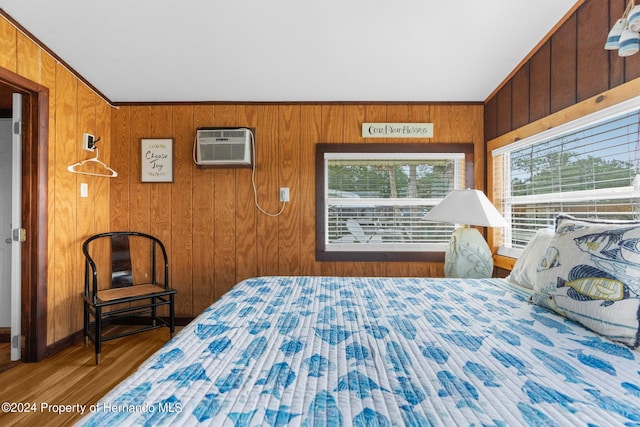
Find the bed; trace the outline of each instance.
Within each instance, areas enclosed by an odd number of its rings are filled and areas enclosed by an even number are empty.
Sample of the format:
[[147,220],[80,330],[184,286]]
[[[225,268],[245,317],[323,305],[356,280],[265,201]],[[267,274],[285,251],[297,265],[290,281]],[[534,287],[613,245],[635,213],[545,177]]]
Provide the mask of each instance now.
[[529,301],[536,290],[524,288],[504,279],[460,279],[329,277],[258,277],[242,281],[188,325],[131,376],[107,394],[79,424],[84,426],[121,425],[310,426],[453,426],[552,426],[556,425],[587,426],[640,425],[640,352],[609,340],[571,320]]

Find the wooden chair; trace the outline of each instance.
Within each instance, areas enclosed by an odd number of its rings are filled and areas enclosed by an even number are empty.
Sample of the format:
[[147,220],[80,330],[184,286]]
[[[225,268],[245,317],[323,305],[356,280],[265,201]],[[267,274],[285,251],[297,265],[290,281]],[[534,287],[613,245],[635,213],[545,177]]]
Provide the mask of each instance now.
[[[84,337],[85,347],[90,339],[95,345],[95,363],[99,365],[102,342],[165,326],[169,327],[172,338],[175,331],[174,296],[177,292],[171,289],[169,283],[168,258],[163,243],[155,237],[144,233],[128,231],[100,233],[89,238],[81,245],[85,258],[84,309]],[[136,321],[128,323],[140,326],[123,332],[105,333],[105,324],[121,323],[125,318],[132,318]],[[158,307],[168,306],[168,319],[159,316]]]

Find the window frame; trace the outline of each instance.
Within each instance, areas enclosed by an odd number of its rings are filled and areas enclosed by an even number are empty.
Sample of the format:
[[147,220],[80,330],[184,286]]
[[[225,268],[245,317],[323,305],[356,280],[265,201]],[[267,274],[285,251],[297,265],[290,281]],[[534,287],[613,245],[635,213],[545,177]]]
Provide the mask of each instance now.
[[444,262],[444,251],[338,251],[326,249],[326,222],[324,213],[325,209],[325,172],[324,167],[325,153],[357,153],[361,154],[372,153],[464,153],[464,172],[466,186],[474,189],[474,143],[316,143],[315,181],[316,185],[316,261],[411,261]]
[[[512,152],[522,148],[534,146],[539,142],[543,142],[586,128],[600,124],[617,117],[632,112],[637,112],[640,116],[640,96],[635,96],[607,106],[588,114],[578,114],[572,119],[530,134],[522,138],[516,138],[512,141],[492,147],[488,143],[487,157],[493,166],[493,172],[495,176],[495,166],[494,159],[501,155],[508,155]],[[586,190],[578,192],[564,192],[567,202],[604,198],[602,194],[613,194],[616,198],[631,197],[632,193],[631,187],[616,187],[603,190]],[[503,246],[504,238],[511,233],[511,224],[508,229],[500,231],[501,236],[494,232],[492,243],[497,255],[515,259],[519,258],[523,249],[510,246]],[[541,195],[515,196],[516,200],[520,199],[540,200],[544,201],[551,198],[547,193]],[[497,183],[493,180],[490,184],[494,197],[503,190],[496,187]],[[510,212],[503,211],[501,206],[501,212],[510,223]],[[505,178],[510,172],[505,169],[501,172]],[[502,179],[503,186],[507,184],[507,178]],[[502,167],[507,168],[506,162]]]

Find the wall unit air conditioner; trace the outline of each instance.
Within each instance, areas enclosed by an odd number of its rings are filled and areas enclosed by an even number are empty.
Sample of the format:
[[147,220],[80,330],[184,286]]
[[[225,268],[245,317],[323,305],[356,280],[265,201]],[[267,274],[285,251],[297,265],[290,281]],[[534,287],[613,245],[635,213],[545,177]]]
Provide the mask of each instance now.
[[252,145],[253,135],[251,130],[246,128],[198,128],[196,135],[194,159],[197,165],[203,166],[234,167],[250,167],[252,163]]

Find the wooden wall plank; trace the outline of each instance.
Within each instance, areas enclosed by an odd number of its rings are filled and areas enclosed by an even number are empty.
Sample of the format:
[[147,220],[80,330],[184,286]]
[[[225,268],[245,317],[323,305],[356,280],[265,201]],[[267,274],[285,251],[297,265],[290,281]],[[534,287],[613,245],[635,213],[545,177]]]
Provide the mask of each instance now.
[[[274,105],[264,105],[258,112],[259,139],[256,136],[256,185],[258,193],[258,201],[263,210],[271,214],[277,213],[280,207],[278,174],[279,164],[278,142],[279,137],[278,106]],[[278,258],[278,218],[269,216],[262,213],[257,213],[257,222],[258,266],[258,275],[272,275],[279,274],[278,269],[279,265]]]
[[112,134],[114,143],[110,155],[110,167],[117,171],[118,177],[111,180],[110,185],[111,196],[110,217],[111,230],[130,230],[128,210],[130,209],[129,187],[131,182],[134,178],[130,173],[129,141],[130,139],[130,107],[121,107],[113,112],[112,119]]
[[[452,142],[451,105],[439,104],[431,106],[431,114],[434,124],[433,138],[431,139],[436,143],[443,143]],[[387,108],[387,120],[391,122],[389,115],[389,108]]]
[[141,138],[149,137],[150,131],[150,106],[132,106],[130,113],[130,134],[128,144],[128,148],[130,163],[130,173],[132,177],[138,177],[130,180],[130,202],[141,208],[129,212],[129,226],[131,230],[149,233],[150,229],[150,223],[151,219],[150,210],[150,184],[141,182]]
[[28,38],[23,34],[20,31],[17,36],[17,73],[39,84],[41,80],[41,59],[42,51]]
[[[99,153],[100,157],[107,165],[111,164],[111,155],[113,148],[111,141],[111,118],[112,108],[98,98],[94,96],[95,112],[95,135],[100,136],[101,140],[100,149]],[[95,201],[93,218],[94,224],[94,233],[110,231],[109,225],[110,197],[110,182],[113,178],[101,178],[95,180],[93,191]]]
[[[82,288],[83,276],[84,258],[81,253],[81,245],[85,238],[96,233],[95,220],[96,207],[101,207],[96,204],[96,182],[100,180],[104,181],[108,178],[85,175],[78,175],[72,174],[74,196],[78,221],[75,223],[76,229],[73,235],[78,237],[74,249],[73,270],[76,274],[76,284],[74,288]],[[70,147],[74,154],[68,161],[70,163],[94,156],[93,154],[81,149],[82,133],[86,131],[95,135],[96,123],[95,96],[91,90],[83,85],[78,85],[77,94],[77,124]],[[70,305],[72,318],[69,327],[69,332],[81,329],[83,324],[82,319],[83,307],[81,298],[71,298]],[[87,183],[90,197],[79,197],[80,183]],[[108,210],[108,205],[100,208]],[[70,289],[70,295],[74,291]]]
[[[283,105],[278,107],[278,133],[279,137],[277,150],[279,154],[277,171],[279,187],[289,187],[290,201],[299,198],[299,177],[301,172],[299,168],[300,138],[301,127],[300,120],[300,105]],[[278,219],[277,223],[278,229],[278,274],[300,275],[301,265],[300,240],[300,224],[299,220],[300,210],[300,203],[287,203],[283,212]]]
[[[170,282],[171,286],[173,283],[171,278],[176,259],[172,250],[171,229],[172,219],[171,215],[172,211],[172,183],[149,183],[149,199],[150,216],[149,233],[162,241],[169,256]],[[158,138],[172,138],[173,133],[172,106],[152,106],[149,112],[149,134],[145,137]],[[162,307],[159,311],[159,315],[164,316],[168,315],[168,307]]]
[[[551,82],[551,44],[549,40],[533,55],[530,61],[529,74],[530,72],[529,120],[534,121],[550,114]],[[501,133],[497,133],[486,139],[492,139]]]
[[488,100],[485,104],[484,123],[484,128],[485,138],[489,140],[494,138],[498,135],[497,130],[497,95]]
[[530,103],[529,94],[530,85],[529,74],[529,63],[526,63],[514,76],[512,82],[512,116],[511,125],[514,127],[519,127],[529,122],[529,107]]
[[628,82],[632,80],[640,77],[640,61],[637,54],[635,55],[624,58],[625,82]]
[[[191,267],[191,261],[193,254],[193,234],[192,177],[193,168],[192,157],[193,124],[193,106],[182,105],[173,107],[172,124],[174,140],[174,154],[175,158],[174,173],[174,181],[171,186],[172,198],[171,248],[171,258],[173,262],[171,273],[172,287],[178,291],[175,300],[176,316],[190,316],[193,312],[193,273]],[[134,176],[133,180],[139,180],[139,176]]]
[[[237,237],[235,251],[236,258],[235,262],[236,268],[235,281],[238,282],[247,278],[254,277],[258,274],[257,229],[256,208],[255,210],[253,187],[251,181],[251,169],[245,168],[236,170],[236,233]],[[243,105],[237,107],[237,122],[238,126],[257,129],[258,106],[253,105]]]
[[77,147],[76,141],[77,129],[77,80],[65,69],[58,65],[56,87],[56,110],[59,117],[55,131],[57,143],[55,147],[56,191],[55,209],[54,230],[54,250],[49,260],[54,269],[54,282],[49,284],[48,298],[52,299],[53,306],[47,305],[53,310],[48,313],[54,341],[60,340],[75,332],[72,311],[73,304],[69,300],[80,298],[76,290],[82,276],[78,268],[79,253],[78,248],[79,241],[76,237],[77,205],[76,176],[66,171],[66,165],[69,161],[77,158]]
[[510,81],[501,88],[497,95],[497,133],[502,134],[506,132],[510,129],[512,129],[512,120],[513,116],[512,103],[512,81]]
[[[150,233],[160,239],[166,247],[167,251],[171,251],[171,227],[172,183],[153,183],[149,184],[150,190],[150,224],[149,229]],[[153,106],[150,111],[150,125],[148,137],[155,138],[173,138],[173,124],[172,115],[173,111],[171,106]],[[176,148],[174,144],[174,154]]]
[[[215,232],[213,215],[214,193],[213,169],[194,168],[192,185],[193,201],[193,255],[191,266],[193,273],[193,310],[200,313],[208,306],[207,302],[214,299],[214,264],[210,258],[214,251],[214,238]],[[214,106],[199,105],[194,107],[194,128],[209,127],[214,121]]]
[[[218,298],[235,283],[236,256],[235,249],[237,239],[236,230],[236,178],[237,170],[223,168],[214,170],[214,190],[215,246],[214,253],[215,279],[215,297]],[[216,105],[214,110],[215,126],[237,126],[237,105]]]
[[[609,88],[609,52],[603,49],[603,40],[609,32],[608,14],[609,4],[603,1],[587,1],[577,12],[577,68],[576,72],[577,90],[577,101],[581,101],[605,91]],[[603,35],[602,38],[592,37],[594,33]]]
[[[56,63],[49,55],[43,56],[42,84],[49,88],[49,147],[56,147],[56,107],[57,103],[56,94]],[[48,154],[48,169],[47,174],[48,188],[47,201],[48,205],[47,212],[49,213],[47,226],[49,231],[49,236],[47,243],[47,253],[51,256],[55,250],[55,239],[51,238],[51,233],[55,228],[56,179],[55,179],[57,172],[55,150],[50,148]],[[56,279],[55,272],[51,265],[51,261],[49,261],[49,267],[47,273],[47,284],[55,283]],[[47,313],[53,313],[55,309],[55,298],[49,293],[47,297]],[[54,342],[55,339],[53,327],[47,327],[47,343]],[[4,20],[0,19],[0,26],[3,25]],[[50,316],[49,319],[49,324],[51,324]],[[0,34],[0,41],[2,37]]]
[[576,102],[576,73],[575,75],[577,56],[576,44],[577,28],[577,19],[575,15],[568,19],[565,23],[551,38],[551,112],[556,112]]
[[0,22],[0,66],[13,72],[17,71],[17,53],[16,51],[18,30],[5,19],[1,17]]

